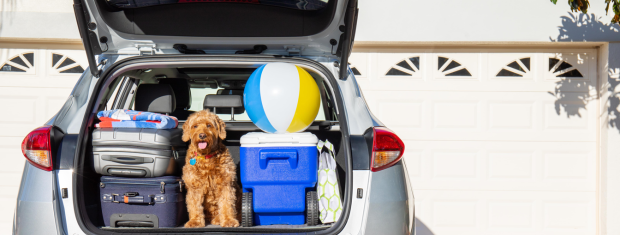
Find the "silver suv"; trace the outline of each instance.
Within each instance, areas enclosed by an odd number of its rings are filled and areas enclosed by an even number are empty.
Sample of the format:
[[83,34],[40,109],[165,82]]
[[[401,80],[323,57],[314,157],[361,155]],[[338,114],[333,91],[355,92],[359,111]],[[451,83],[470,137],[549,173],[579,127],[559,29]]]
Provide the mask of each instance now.
[[[354,76],[347,63],[354,39],[357,16],[357,0],[74,0],[75,14],[90,66],[79,80],[61,110],[43,126],[32,131],[23,141],[22,150],[28,162],[24,168],[13,225],[13,234],[29,234],[212,233],[410,234],[414,233],[414,210],[413,197],[402,156],[405,147],[397,136],[387,128],[370,112]],[[336,223],[313,226],[296,226],[286,225],[225,228],[214,226],[199,228],[114,228],[103,226],[99,193],[99,176],[93,168],[91,134],[97,121],[96,113],[101,110],[134,108],[134,95],[141,84],[156,84],[168,79],[188,83],[190,90],[176,91],[177,108],[171,115],[179,117],[180,127],[189,113],[203,109],[202,101],[206,94],[237,93],[254,69],[268,62],[292,63],[307,70],[318,83],[321,93],[321,108],[316,120],[307,130],[335,144],[343,212]],[[245,111],[234,114],[219,114],[227,123],[227,146],[234,156],[239,147],[238,138],[245,133],[259,130],[247,117]]]

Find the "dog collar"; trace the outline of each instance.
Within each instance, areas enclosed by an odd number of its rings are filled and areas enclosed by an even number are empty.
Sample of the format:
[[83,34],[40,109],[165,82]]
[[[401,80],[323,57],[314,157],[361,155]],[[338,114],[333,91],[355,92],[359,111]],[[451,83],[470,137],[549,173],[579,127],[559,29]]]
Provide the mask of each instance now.
[[196,152],[194,152],[194,156],[191,160],[190,158],[190,165],[195,165],[196,163],[196,159],[199,158],[205,159],[205,160],[210,158],[214,156],[213,155],[209,155],[205,156],[198,155],[198,153]]
[[194,152],[194,157],[197,158],[208,159],[212,157],[213,157],[213,155],[209,155],[203,156],[199,155],[197,152]]

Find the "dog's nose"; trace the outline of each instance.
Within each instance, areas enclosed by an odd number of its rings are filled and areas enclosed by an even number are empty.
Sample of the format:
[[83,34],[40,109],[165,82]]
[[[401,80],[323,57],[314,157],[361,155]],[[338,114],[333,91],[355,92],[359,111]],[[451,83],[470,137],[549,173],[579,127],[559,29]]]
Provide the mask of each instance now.
[[202,133],[200,134],[199,135],[200,140],[201,139],[205,139],[206,138],[206,134]]

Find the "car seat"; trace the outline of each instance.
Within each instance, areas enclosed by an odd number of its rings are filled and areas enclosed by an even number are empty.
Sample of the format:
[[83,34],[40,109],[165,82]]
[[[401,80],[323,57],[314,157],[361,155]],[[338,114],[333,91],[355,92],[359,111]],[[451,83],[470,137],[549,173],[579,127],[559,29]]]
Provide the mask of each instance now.
[[189,110],[191,106],[191,91],[189,82],[187,79],[179,78],[165,78],[163,79],[159,79],[159,84],[168,84],[173,90],[175,95],[176,103],[176,109],[169,115],[177,117],[178,120],[185,120],[194,112]]

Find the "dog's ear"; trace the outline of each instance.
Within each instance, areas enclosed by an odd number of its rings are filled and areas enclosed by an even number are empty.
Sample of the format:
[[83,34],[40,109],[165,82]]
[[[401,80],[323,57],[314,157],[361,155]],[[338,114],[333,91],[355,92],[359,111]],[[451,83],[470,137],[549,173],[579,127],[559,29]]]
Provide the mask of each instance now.
[[191,115],[190,115],[182,127],[183,131],[182,139],[185,143],[186,142],[190,140],[191,133],[190,135],[191,129],[192,125],[193,127],[194,117],[195,115],[193,114]]
[[226,129],[225,131],[226,126],[225,122],[223,120],[216,116],[217,123],[219,132],[219,138],[223,140],[226,139]]

